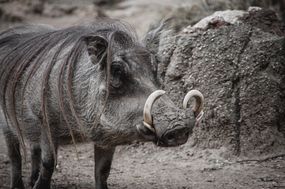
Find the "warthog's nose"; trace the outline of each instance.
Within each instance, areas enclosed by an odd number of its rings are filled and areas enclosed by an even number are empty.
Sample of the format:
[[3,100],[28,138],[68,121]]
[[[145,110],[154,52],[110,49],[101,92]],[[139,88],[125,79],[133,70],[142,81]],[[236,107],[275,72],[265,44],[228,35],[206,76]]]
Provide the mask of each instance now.
[[181,127],[177,128],[177,127],[173,129],[165,132],[160,139],[159,138],[158,145],[161,146],[168,147],[181,145],[187,142],[191,129],[190,131],[189,127]]

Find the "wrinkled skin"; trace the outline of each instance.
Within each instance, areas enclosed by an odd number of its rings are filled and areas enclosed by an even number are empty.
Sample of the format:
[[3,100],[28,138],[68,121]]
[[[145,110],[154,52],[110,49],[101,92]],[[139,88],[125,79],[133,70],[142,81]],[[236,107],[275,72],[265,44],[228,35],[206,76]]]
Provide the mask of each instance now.
[[[185,143],[192,131],[195,121],[182,107],[176,107],[172,101],[165,94],[154,103],[152,112],[154,132],[143,126],[143,111],[146,100],[151,93],[160,88],[156,76],[156,64],[151,53],[141,44],[133,40],[129,34],[118,26],[114,29],[111,25],[99,23],[104,32],[86,32],[84,27],[73,29],[81,35],[86,37],[83,43],[81,54],[74,65],[72,81],[72,92],[76,113],[80,119],[80,126],[69,105],[70,101],[65,87],[64,90],[62,103],[67,112],[63,112],[60,108],[58,81],[60,73],[60,68],[74,44],[73,41],[67,44],[61,52],[56,62],[53,66],[47,81],[46,106],[49,127],[45,126],[41,94],[41,83],[48,63],[56,52],[59,45],[63,43],[64,39],[48,50],[43,62],[35,74],[28,82],[26,88],[22,88],[30,67],[26,69],[18,80],[18,84],[15,93],[16,99],[24,99],[15,102],[17,120],[21,129],[21,133],[31,146],[32,170],[30,184],[34,189],[50,189],[50,184],[56,161],[57,146],[71,142],[71,129],[76,141],[94,141],[95,163],[95,177],[96,189],[107,189],[107,182],[116,145],[126,144],[136,141],[151,141],[160,146],[177,146]],[[8,120],[10,124],[5,126],[4,131],[12,167],[11,176],[11,188],[24,189],[21,173],[20,136],[8,110]],[[5,71],[3,64],[3,57],[11,51],[15,45],[19,45],[29,37],[29,33],[34,32],[38,34],[54,30],[43,26],[33,26],[25,28],[13,30],[1,35],[0,40],[18,33],[27,33],[28,37],[24,35],[2,44],[0,50],[1,72]],[[5,109],[1,91],[1,108]],[[9,106],[10,100],[7,96],[5,105]],[[117,31],[110,41],[110,36],[115,29]],[[62,74],[64,78],[68,78],[67,71]],[[64,115],[68,118],[69,122],[63,120]],[[20,52],[18,52],[19,56],[26,56]],[[109,72],[109,83],[106,78]],[[110,71],[108,71],[108,61],[110,65]],[[65,38],[62,34],[59,39]],[[61,86],[69,82],[65,81]]]

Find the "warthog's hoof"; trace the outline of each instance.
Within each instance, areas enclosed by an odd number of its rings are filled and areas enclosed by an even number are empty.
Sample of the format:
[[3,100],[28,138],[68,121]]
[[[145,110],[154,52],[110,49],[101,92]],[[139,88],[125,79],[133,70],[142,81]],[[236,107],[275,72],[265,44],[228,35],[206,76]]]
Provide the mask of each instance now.
[[11,189],[25,189],[22,179],[21,178],[16,181],[18,182],[14,182],[11,187]]
[[38,179],[38,180],[35,184],[33,188],[34,189],[51,189],[51,186],[50,181],[47,181],[42,179]]

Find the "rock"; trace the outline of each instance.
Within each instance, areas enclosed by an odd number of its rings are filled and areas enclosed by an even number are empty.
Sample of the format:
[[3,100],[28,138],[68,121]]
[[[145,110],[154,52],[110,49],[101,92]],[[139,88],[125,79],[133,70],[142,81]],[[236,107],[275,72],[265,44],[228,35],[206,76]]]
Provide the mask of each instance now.
[[211,16],[202,20],[193,27],[189,26],[168,38],[161,32],[158,52],[160,59],[158,71],[165,88],[175,102],[180,106],[185,93],[192,89],[199,89],[206,97],[204,119],[198,128],[196,126],[193,136],[196,146],[213,148],[228,147],[228,154],[247,156],[265,155],[272,153],[280,153],[285,151],[285,52],[284,28],[274,12],[260,9],[251,9],[247,11],[227,11],[215,13]]
[[195,28],[206,28],[208,25],[210,23],[214,21],[216,20],[214,19],[222,20],[222,21],[227,23],[234,24],[239,21],[239,18],[245,16],[245,14],[248,14],[244,11],[238,10],[227,10],[225,11],[218,11],[213,14],[212,15],[207,17],[203,19],[193,26]]

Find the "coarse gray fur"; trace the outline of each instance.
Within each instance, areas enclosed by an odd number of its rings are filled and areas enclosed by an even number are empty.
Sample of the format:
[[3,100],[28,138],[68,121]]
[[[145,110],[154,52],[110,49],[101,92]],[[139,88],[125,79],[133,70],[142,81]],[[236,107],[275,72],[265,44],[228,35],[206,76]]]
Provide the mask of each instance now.
[[11,188],[24,188],[21,176],[21,155],[19,147],[25,148],[26,143],[31,144],[32,170],[30,184],[35,189],[49,189],[56,158],[58,145],[72,142],[89,141],[94,142],[95,160],[95,180],[97,189],[106,189],[108,176],[110,171],[113,154],[117,145],[126,144],[136,141],[152,141],[161,146],[175,146],[185,143],[191,133],[195,121],[188,116],[165,95],[155,102],[152,112],[153,116],[153,122],[156,130],[155,134],[146,129],[138,130],[136,126],[142,124],[144,104],[149,95],[160,87],[156,74],[156,63],[152,53],[141,43],[137,39],[135,34],[130,27],[115,20],[100,20],[88,25],[78,26],[58,30],[45,25],[35,25],[23,26],[7,30],[0,34],[0,102],[6,122],[4,129],[12,169],[11,174]]

